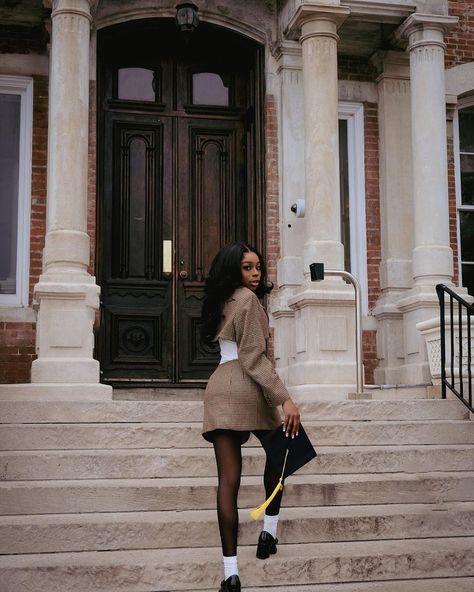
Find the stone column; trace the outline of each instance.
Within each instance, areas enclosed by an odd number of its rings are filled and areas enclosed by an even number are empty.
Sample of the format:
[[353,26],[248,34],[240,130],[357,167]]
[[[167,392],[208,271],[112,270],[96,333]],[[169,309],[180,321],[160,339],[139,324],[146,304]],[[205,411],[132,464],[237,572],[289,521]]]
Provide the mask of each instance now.
[[352,289],[341,281],[327,280],[318,285],[312,284],[309,278],[309,263],[322,261],[328,269],[344,269],[344,250],[341,241],[338,141],[337,30],[347,17],[350,10],[337,4],[326,5],[302,4],[289,22],[288,35],[300,40],[303,58],[305,180],[306,226],[303,260],[304,283],[294,296],[289,299],[289,305],[295,312],[295,361],[289,369],[289,384],[293,394],[309,392],[315,397],[319,391],[321,398],[345,397],[355,381],[354,326],[354,297]]
[[110,388],[99,384],[99,363],[93,359],[93,327],[95,312],[99,305],[99,288],[87,270],[89,262],[89,238],[87,232],[88,125],[89,107],[89,46],[92,2],[88,0],[54,0],[52,7],[52,38],[50,60],[49,126],[48,143],[47,231],[43,260],[43,272],[34,290],[34,296],[39,306],[37,330],[37,358],[32,365],[32,383],[68,383],[94,386],[94,393],[110,393]]
[[405,52],[381,51],[372,56],[372,61],[380,73],[377,79],[379,136],[380,156],[379,160],[380,184],[381,241],[382,259],[380,266],[380,280],[381,294],[373,313],[378,322],[377,335],[377,346],[379,365],[375,372],[375,382],[381,384],[400,384],[399,370],[404,361],[403,334],[403,315],[396,304],[412,286],[412,262],[413,238],[412,193],[413,182],[412,169],[409,57]]
[[429,15],[413,13],[399,29],[399,35],[408,39],[408,49],[410,56],[411,112],[412,128],[413,184],[413,240],[412,265],[413,287],[409,295],[397,304],[404,316],[405,361],[401,377],[403,383],[425,383],[431,380],[424,341],[416,328],[416,324],[436,316],[438,312],[438,303],[434,287],[438,282],[452,284],[453,268],[453,255],[450,247],[447,170],[446,107],[444,65],[444,32],[458,21],[456,17]]

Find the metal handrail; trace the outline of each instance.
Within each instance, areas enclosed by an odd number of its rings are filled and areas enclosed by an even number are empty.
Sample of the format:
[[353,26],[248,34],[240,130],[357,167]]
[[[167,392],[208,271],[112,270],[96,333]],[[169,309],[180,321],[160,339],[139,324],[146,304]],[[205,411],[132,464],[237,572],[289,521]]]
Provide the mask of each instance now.
[[356,394],[363,394],[364,390],[363,348],[362,343],[362,306],[361,289],[360,284],[356,277],[347,271],[339,270],[326,270],[323,263],[314,263],[310,264],[311,281],[319,281],[323,280],[325,276],[341,277],[349,282],[353,285],[355,292],[355,338],[356,360]]
[[[472,371],[471,319],[474,314],[474,306],[465,300],[444,284],[438,284],[436,287],[440,308],[441,355],[441,378],[442,398],[446,399],[447,387],[474,413],[472,397],[473,388]],[[447,378],[446,365],[446,315],[445,298],[447,294],[449,298],[450,355],[450,379]],[[464,386],[465,382],[463,356],[463,330],[464,320],[466,320],[467,350],[467,399],[466,401]],[[458,348],[458,367],[455,369],[455,343],[454,335],[455,329],[454,300],[457,304],[457,315]],[[459,371],[459,390],[456,386],[455,370]]]

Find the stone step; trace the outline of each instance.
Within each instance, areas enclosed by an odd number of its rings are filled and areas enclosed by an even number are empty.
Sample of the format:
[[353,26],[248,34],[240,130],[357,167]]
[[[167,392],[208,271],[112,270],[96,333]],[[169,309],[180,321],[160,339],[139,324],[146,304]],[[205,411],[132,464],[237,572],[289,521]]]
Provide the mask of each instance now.
[[[350,542],[342,543],[316,543],[279,546],[278,555],[266,563],[255,558],[255,547],[241,546],[239,550],[240,573],[244,585],[262,586],[371,581],[424,578],[428,575],[433,578],[474,576],[474,539],[470,537],[453,538]],[[102,592],[195,591],[212,588],[217,589],[222,573],[222,561],[220,547],[188,549],[178,557],[174,549],[17,555],[0,557],[0,577],[3,592],[16,592],[20,590],[75,591],[93,590]]]
[[[185,539],[187,547],[199,547],[203,545],[219,546],[219,537],[215,510],[187,511],[140,512],[19,516],[0,516],[0,554],[148,549],[181,547]],[[285,508],[279,521],[278,534],[280,541],[286,544],[364,540],[377,540],[466,536],[474,536],[474,502],[456,502],[441,504],[400,504],[365,506],[315,507]],[[247,511],[240,510],[239,545],[255,545],[262,522],[252,520]]]
[[[454,578],[406,580],[354,583],[322,584],[314,584],[289,586],[285,584],[282,586],[277,585],[258,587],[245,587],[245,592],[269,592],[269,590],[280,592],[472,592],[474,589],[474,578],[452,577]],[[215,592],[215,588],[211,589],[201,591],[203,592]]]
[[[198,478],[150,479],[78,480],[0,482],[0,515],[51,514],[74,513],[184,510],[215,509],[216,479],[207,477]],[[401,473],[384,474],[296,475],[291,477],[285,487],[284,507],[360,505],[364,504],[437,503],[460,501],[474,501],[474,471],[411,474]],[[261,477],[243,477],[239,495],[240,508],[254,508],[265,500]]]
[[[110,423],[123,422],[130,423],[183,422],[199,422],[202,418],[202,403],[198,401],[63,401],[46,402],[42,401],[0,401],[0,423]],[[303,422],[308,420],[329,421],[379,420],[377,421],[469,419],[468,409],[460,402],[456,400],[418,399],[414,400],[389,401],[385,400],[327,401],[304,402],[300,406]]]
[[[164,448],[200,448],[208,445],[201,435],[201,422],[172,423],[168,422],[156,423],[141,423],[99,424],[95,423],[19,424],[0,424],[0,450],[57,450],[80,449]],[[467,420],[399,421],[377,421],[369,422],[357,421],[321,422],[310,420],[304,424],[308,435],[317,446],[378,445],[417,444],[467,444],[474,443],[474,422]],[[249,446],[258,446],[258,441],[253,435],[249,442]]]
[[[0,453],[0,481],[66,479],[111,479],[205,477],[217,475],[214,453],[211,448],[191,449],[157,449],[41,451],[5,451]],[[404,472],[411,473],[443,471],[474,471],[474,445],[426,445],[422,446],[361,446],[317,447],[318,457],[299,470],[300,474],[379,473]],[[263,449],[249,447],[242,450],[243,468],[243,475],[263,475],[265,459]]]

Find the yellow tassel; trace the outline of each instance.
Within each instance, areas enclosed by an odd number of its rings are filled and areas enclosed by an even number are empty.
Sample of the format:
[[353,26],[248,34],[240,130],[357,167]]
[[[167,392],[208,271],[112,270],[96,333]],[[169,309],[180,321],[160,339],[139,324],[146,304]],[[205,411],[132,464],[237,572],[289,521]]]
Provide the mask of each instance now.
[[279,482],[270,496],[262,505],[255,509],[250,512],[251,517],[255,520],[257,520],[269,505],[278,493],[280,491],[284,489],[283,482],[283,478],[285,470],[288,454],[289,450],[286,450],[282,473]]
[[255,509],[250,512],[251,517],[255,520],[257,520],[272,501],[279,491],[283,490],[282,480],[280,478],[279,482],[270,496],[262,505]]

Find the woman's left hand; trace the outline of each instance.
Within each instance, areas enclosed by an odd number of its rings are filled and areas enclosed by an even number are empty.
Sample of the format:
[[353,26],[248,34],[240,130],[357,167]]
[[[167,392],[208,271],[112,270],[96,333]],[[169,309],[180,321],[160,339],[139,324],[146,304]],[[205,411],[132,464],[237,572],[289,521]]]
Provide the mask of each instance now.
[[283,429],[287,436],[287,438],[290,434],[292,438],[299,435],[298,434],[300,419],[300,413],[298,408],[291,399],[286,400],[282,405],[285,416],[285,419],[283,425]]

